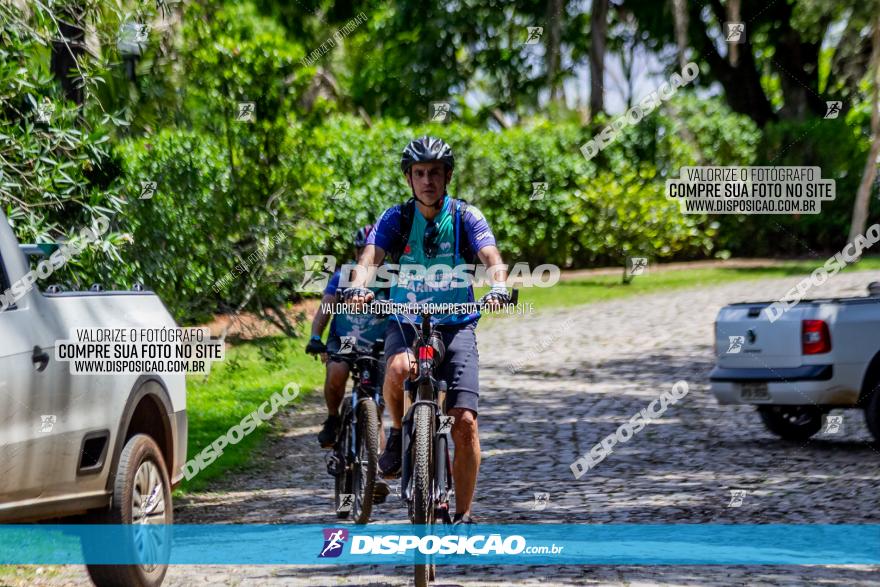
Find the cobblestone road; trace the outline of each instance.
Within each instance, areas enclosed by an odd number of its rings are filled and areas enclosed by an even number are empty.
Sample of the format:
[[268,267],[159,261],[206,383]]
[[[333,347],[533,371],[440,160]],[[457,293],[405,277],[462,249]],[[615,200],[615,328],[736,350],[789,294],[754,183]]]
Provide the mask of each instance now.
[[[798,277],[676,291],[482,323],[479,329],[482,392],[480,421],[483,461],[474,512],[480,522],[663,523],[880,523],[880,455],[872,446],[860,412],[844,411],[844,433],[818,436],[803,445],[782,442],[765,430],[751,407],[719,406],[708,392],[708,373],[712,365],[713,321],[718,309],[728,302],[777,298],[796,282]],[[332,484],[314,439],[324,415],[318,394],[285,416],[286,434],[266,444],[259,468],[222,480],[214,491],[177,501],[176,521],[192,523],[334,523]],[[880,585],[880,567],[807,567],[470,567],[440,567],[439,583],[471,586],[592,584],[605,585]],[[197,567],[171,567],[165,585],[407,585],[410,567]],[[574,479],[568,464],[681,378],[689,383],[690,393],[578,481]],[[864,272],[839,275],[814,293],[859,296],[874,275]],[[406,522],[403,505],[394,499],[377,510],[376,523]],[[67,568],[48,584],[82,584],[86,578],[81,568]],[[728,507],[732,488],[747,490],[741,507]],[[550,501],[543,511],[534,510],[534,492],[548,492]],[[510,364],[522,361],[521,370],[511,375]]]

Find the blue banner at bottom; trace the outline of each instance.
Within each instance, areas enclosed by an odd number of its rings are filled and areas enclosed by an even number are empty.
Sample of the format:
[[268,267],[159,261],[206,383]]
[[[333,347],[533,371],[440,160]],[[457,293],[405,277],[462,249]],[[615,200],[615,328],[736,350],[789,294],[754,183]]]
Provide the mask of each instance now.
[[0,564],[270,564],[287,565],[320,564],[410,564],[430,561],[436,564],[563,565],[801,565],[880,564],[880,525],[745,525],[723,524],[589,525],[558,524],[520,525],[424,526],[379,524],[363,526],[281,525],[0,525]]

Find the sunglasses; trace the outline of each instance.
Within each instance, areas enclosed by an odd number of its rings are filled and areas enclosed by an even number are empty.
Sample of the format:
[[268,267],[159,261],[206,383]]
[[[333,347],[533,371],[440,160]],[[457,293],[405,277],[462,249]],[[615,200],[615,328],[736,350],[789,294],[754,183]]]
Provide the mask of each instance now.
[[423,245],[423,250],[427,258],[432,258],[437,255],[438,245],[438,239],[439,229],[434,221],[429,221],[424,232]]

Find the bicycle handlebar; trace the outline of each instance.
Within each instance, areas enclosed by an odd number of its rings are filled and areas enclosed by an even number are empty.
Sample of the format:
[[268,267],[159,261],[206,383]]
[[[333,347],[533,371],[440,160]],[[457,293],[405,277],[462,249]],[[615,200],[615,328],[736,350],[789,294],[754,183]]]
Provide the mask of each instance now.
[[[448,303],[434,302],[412,303],[402,303],[385,300],[374,300],[363,305],[372,313],[378,315],[389,315],[406,313],[423,315],[446,314],[464,314],[481,311],[491,306],[483,302],[470,302]],[[517,305],[518,295],[518,289],[514,288],[511,293],[511,298],[509,302],[500,306]]]

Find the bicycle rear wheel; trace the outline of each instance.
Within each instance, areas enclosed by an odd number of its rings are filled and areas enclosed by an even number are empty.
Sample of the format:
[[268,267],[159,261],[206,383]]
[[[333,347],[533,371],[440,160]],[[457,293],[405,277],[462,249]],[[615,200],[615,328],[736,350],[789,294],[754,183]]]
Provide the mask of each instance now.
[[[413,426],[415,431],[413,449],[413,523],[417,525],[428,525],[433,523],[434,506],[433,501],[433,447],[434,425],[434,412],[430,404],[417,405],[414,411]],[[430,564],[415,565],[415,587],[427,587],[430,580],[431,571]]]
[[357,409],[358,411],[356,461],[352,470],[352,489],[354,494],[354,506],[352,512],[352,516],[356,524],[365,524],[369,521],[372,509],[375,482],[378,472],[378,434],[379,428],[377,407],[373,400],[359,402]]
[[338,460],[335,481],[335,502],[336,514],[338,519],[347,519],[351,510],[340,511],[340,507],[342,503],[342,495],[352,494],[352,476],[351,469],[348,465],[348,458],[350,442],[350,407],[345,403],[341,412],[341,422],[340,429],[336,444],[334,448],[335,454]]

